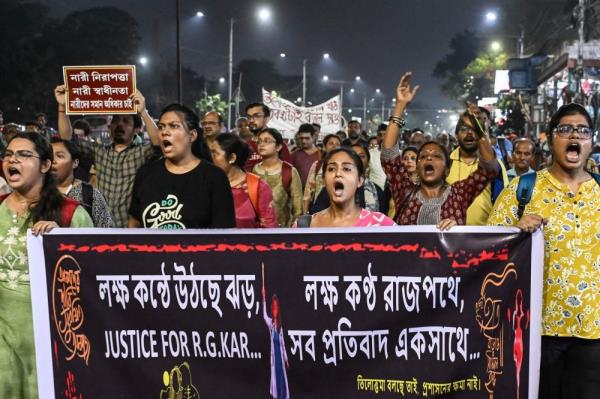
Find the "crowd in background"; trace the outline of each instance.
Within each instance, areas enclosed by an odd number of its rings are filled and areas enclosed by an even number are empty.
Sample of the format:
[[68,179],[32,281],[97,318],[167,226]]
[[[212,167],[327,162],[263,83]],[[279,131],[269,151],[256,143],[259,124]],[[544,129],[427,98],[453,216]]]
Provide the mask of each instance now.
[[[223,115],[211,111],[201,116],[182,104],[170,104],[154,119],[149,115],[143,95],[138,91],[131,96],[138,113],[112,115],[109,122],[110,142],[95,139],[85,119],[72,120],[65,112],[65,87],[55,88],[58,123],[56,129],[48,127],[43,113],[25,125],[25,132],[12,122],[2,126],[2,168],[0,183],[0,287],[0,334],[6,341],[0,347],[2,376],[2,397],[30,397],[36,392],[29,281],[25,236],[29,227],[37,235],[58,227],[225,228],[328,227],[415,225],[434,225],[442,231],[457,225],[505,225],[531,232],[545,225],[545,270],[541,397],[551,398],[566,387],[582,394],[576,397],[599,397],[600,311],[600,181],[597,177],[600,149],[594,141],[593,123],[583,106],[567,104],[555,113],[543,138],[495,135],[496,131],[489,111],[472,104],[459,114],[454,133],[434,135],[419,128],[407,129],[404,113],[418,91],[405,73],[396,89],[396,107],[387,124],[381,124],[370,138],[355,119],[339,132],[321,132],[319,124],[301,124],[293,140],[286,140],[278,130],[269,127],[270,109],[262,103],[249,103],[232,133],[225,130]],[[574,384],[571,377],[595,366],[596,375]],[[530,181],[528,198],[521,198],[522,181]]]

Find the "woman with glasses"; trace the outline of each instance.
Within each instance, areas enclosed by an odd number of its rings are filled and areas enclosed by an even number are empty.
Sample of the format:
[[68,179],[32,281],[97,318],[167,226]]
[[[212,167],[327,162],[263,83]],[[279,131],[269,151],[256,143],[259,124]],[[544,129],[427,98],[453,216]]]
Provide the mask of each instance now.
[[[484,135],[479,127],[473,126],[468,113],[461,115],[457,128],[467,132],[477,143],[480,155],[478,168],[469,176],[450,185],[446,183],[451,161],[445,147],[434,141],[425,142],[417,152],[417,171],[419,179],[418,183],[413,182],[408,171],[403,164],[401,155],[397,143],[400,131],[404,126],[403,113],[416,94],[418,86],[411,89],[409,82],[411,75],[410,71],[403,76],[396,90],[396,106],[384,137],[382,155],[382,163],[388,177],[395,206],[395,219],[398,224],[411,225],[435,225],[442,230],[448,229],[457,224],[462,225],[466,224],[466,213],[468,207],[477,195],[482,192],[497,174],[498,166],[489,138]],[[476,135],[476,129],[482,133]]]
[[279,158],[279,152],[283,145],[283,139],[281,134],[275,129],[269,128],[265,128],[258,133],[257,138],[258,154],[262,157],[262,161],[254,166],[253,172],[266,182],[271,188],[273,195],[273,202],[278,223],[280,227],[290,227],[295,220],[302,214],[302,184],[298,172],[292,165],[287,162],[283,161]]
[[57,188],[51,170],[53,158],[52,148],[43,135],[35,133],[18,133],[10,141],[4,154],[3,171],[12,190],[10,194],[0,197],[0,289],[0,341],[0,398],[37,398],[37,391],[29,269],[26,242],[27,229],[31,228],[34,235],[48,232],[55,227],[93,227],[92,221],[87,213],[77,202],[62,195]]
[[[551,118],[548,129],[548,140],[553,160],[552,166],[535,173],[516,177],[500,195],[488,220],[488,225],[515,226],[526,232],[532,232],[543,225],[545,242],[541,356],[539,397],[545,399],[600,398],[600,314],[598,286],[600,279],[600,176],[588,173],[585,169],[586,160],[590,155],[592,147],[592,119],[583,106],[572,103],[561,107]],[[520,201],[516,198],[521,180],[532,178],[529,202]]]

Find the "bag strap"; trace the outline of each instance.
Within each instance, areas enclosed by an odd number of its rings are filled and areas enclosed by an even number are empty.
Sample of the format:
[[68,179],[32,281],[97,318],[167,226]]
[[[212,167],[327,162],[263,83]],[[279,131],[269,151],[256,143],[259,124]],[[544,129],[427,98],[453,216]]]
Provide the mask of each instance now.
[[[71,224],[72,218],[79,203],[79,202],[68,197],[64,197],[63,202],[61,205],[61,227],[69,227]],[[0,204],[7,198],[9,194],[5,194],[0,196]]]
[[289,196],[291,197],[290,186],[291,188],[292,175],[292,171],[293,167],[290,163],[286,161],[282,161],[282,183],[284,188],[288,195]]
[[93,187],[88,183],[82,181],[82,201],[81,205],[92,218],[93,220],[93,208],[94,196]]
[[309,228],[312,220],[312,215],[308,214],[304,214],[306,215],[300,215],[297,219],[296,226],[299,228]]
[[260,177],[252,173],[246,172],[246,181],[247,185],[248,193],[250,200],[258,219],[259,199],[259,189]]
[[598,185],[600,186],[600,174],[595,173],[591,172],[590,173]]
[[526,205],[530,202],[537,175],[534,171],[533,173],[528,173],[520,176],[516,194],[518,202],[518,219],[520,220],[523,215]]

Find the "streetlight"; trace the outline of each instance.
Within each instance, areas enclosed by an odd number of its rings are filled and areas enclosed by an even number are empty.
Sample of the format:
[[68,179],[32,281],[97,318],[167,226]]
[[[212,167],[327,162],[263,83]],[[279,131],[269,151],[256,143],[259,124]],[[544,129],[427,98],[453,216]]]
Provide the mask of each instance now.
[[[228,109],[227,126],[228,130],[231,130],[231,103],[232,99],[233,67],[233,38],[234,32],[233,28],[236,21],[233,17],[230,20],[229,45],[228,73]],[[263,7],[258,10],[257,14],[258,18],[261,22],[268,22],[271,18],[271,10],[265,7]]]
[[324,75],[322,79],[323,81],[327,82],[329,79],[330,78],[326,75]]
[[196,16],[200,18],[204,17],[205,15],[202,11],[198,11],[197,13],[196,11]]
[[356,76],[355,79],[356,81],[360,81],[361,79],[361,77],[360,76]]
[[258,10],[257,15],[260,21],[265,22],[269,21],[271,18],[271,10],[265,7],[263,7]]
[[139,63],[143,66],[145,66],[148,62],[148,58],[143,56],[139,58]]
[[485,17],[487,21],[491,23],[496,21],[497,19],[497,15],[495,12],[491,11],[490,11],[486,13]]
[[324,53],[323,55],[323,59],[329,60],[328,59],[330,58],[330,54],[328,53]]
[[282,52],[279,56],[281,57],[279,58],[285,58],[286,56],[286,54]]
[[493,41],[490,45],[490,49],[494,52],[497,52],[501,50],[501,43],[497,41]]
[[219,79],[219,83],[221,84],[225,83],[226,80],[225,77],[220,77]]

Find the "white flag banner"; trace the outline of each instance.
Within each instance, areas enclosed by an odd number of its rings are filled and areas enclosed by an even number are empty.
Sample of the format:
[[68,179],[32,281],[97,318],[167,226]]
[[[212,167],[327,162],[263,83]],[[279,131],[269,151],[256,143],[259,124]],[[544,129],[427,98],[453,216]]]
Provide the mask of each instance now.
[[293,102],[278,97],[263,89],[263,103],[270,108],[271,116],[268,126],[276,129],[286,138],[293,138],[300,125],[306,123],[318,123],[321,127],[321,134],[335,133],[340,129],[342,124],[340,102],[339,95],[334,97],[323,103],[315,106],[307,107],[296,106]]

